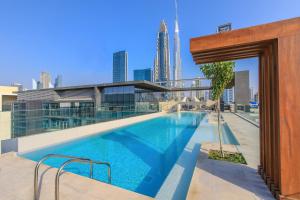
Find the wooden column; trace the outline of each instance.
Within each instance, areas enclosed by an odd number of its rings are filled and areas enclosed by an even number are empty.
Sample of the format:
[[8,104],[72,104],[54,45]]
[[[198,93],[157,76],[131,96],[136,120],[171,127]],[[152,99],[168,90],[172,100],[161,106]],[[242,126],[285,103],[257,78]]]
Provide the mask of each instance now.
[[279,190],[279,167],[280,169],[279,160],[279,112],[278,97],[279,99],[278,93],[279,89],[278,88],[278,42],[276,39],[271,45],[270,47],[272,52],[272,58],[271,75],[270,73],[271,79],[271,106],[272,128],[272,150],[273,168],[272,166],[273,173],[271,187],[270,189],[275,196],[278,196]]
[[300,199],[300,17],[257,26],[206,36],[191,39],[191,44],[190,49],[195,62],[198,64],[247,58],[259,56],[259,81],[260,113],[260,161],[259,172],[262,176],[276,197],[282,199]]
[[280,145],[279,149],[280,173],[280,192],[283,199],[292,196],[296,196],[300,199],[300,44],[300,31],[296,33],[278,38],[278,69],[279,105],[279,129]]
[[264,101],[263,99],[264,95],[263,84],[264,68],[264,57],[265,56],[261,55],[259,57],[259,84],[258,88],[259,96],[259,112],[260,128],[259,126],[260,132],[260,165],[258,168],[258,172],[263,178],[264,174],[263,176],[265,169],[265,162],[264,137],[265,139],[264,130],[264,124],[260,123],[263,121],[264,121],[264,113],[263,111],[264,107],[263,105]]

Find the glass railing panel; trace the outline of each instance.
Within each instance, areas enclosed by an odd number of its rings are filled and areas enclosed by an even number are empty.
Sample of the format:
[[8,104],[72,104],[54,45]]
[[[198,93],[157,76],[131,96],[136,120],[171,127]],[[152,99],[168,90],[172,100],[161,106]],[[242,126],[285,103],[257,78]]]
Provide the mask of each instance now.
[[19,137],[64,129],[82,126],[102,122],[126,118],[136,116],[157,112],[159,111],[159,106],[152,103],[144,103],[141,105],[137,104],[135,105],[127,105],[123,106],[111,105],[106,105],[98,107],[84,107],[62,108],[53,108],[35,109],[27,110],[14,108],[10,111],[0,112],[0,140]]

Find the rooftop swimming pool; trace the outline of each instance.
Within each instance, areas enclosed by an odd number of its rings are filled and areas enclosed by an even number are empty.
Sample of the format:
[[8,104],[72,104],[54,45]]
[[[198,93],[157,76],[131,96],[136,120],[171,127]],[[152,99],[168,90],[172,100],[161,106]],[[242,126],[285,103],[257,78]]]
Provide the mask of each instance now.
[[[89,158],[93,160],[110,162],[112,174],[112,184],[139,193],[153,197],[155,197],[166,178],[200,123],[205,118],[205,113],[182,112],[178,114],[176,113],[170,114],[117,129],[64,143],[20,155],[26,158],[37,161],[47,154],[59,154]],[[64,170],[84,176],[89,176],[89,165],[74,163],[65,168]],[[199,142],[206,141],[217,141],[217,134],[215,128],[204,123],[203,127],[204,133],[201,137]],[[94,165],[94,178],[106,183],[108,179],[105,166],[98,166]],[[232,133],[224,127],[223,142],[235,144],[237,142]],[[55,158],[51,158],[44,163],[57,168],[67,159]]]

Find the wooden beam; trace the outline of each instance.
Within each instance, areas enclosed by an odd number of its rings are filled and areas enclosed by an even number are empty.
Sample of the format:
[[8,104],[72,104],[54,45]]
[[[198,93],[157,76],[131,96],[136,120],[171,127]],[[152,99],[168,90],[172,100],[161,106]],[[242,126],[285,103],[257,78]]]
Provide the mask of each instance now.
[[242,59],[247,58],[257,57],[259,55],[256,53],[248,53],[250,54],[246,54],[234,56],[222,56],[221,58],[221,56],[204,59],[200,59],[194,60],[196,64],[202,64],[215,62],[226,61]]
[[287,36],[296,32],[299,32],[300,28],[300,17],[296,18],[260,25],[242,29],[235,30],[227,32],[224,32],[206,36],[195,38],[190,39],[190,50],[192,54],[196,52],[206,51],[211,50],[213,51],[217,49],[225,48],[229,48],[235,46],[239,46],[244,44],[251,43],[260,42],[280,37]]

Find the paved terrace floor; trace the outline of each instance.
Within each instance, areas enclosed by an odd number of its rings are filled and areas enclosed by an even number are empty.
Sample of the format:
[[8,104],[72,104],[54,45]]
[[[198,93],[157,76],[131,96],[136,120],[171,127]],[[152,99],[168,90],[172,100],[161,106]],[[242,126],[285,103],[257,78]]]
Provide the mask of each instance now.
[[[222,115],[237,138],[240,144],[237,149],[243,153],[249,165],[244,165],[227,162],[208,159],[208,151],[206,150],[213,146],[217,146],[214,144],[202,144],[200,153],[194,171],[187,198],[189,200],[203,200],[201,199],[210,200],[220,199],[229,200],[258,200],[256,199],[270,200],[274,199],[267,187],[261,178],[257,173],[257,167],[259,160],[259,133],[258,128],[246,121],[231,113],[223,113]],[[234,150],[235,146],[224,145],[224,150]]]
[[[33,200],[33,186],[35,162],[19,157],[14,153],[8,153],[0,156],[0,200]],[[60,199],[65,200],[107,200],[130,199],[148,200],[153,198],[145,196],[107,184],[103,183],[84,177],[66,172],[61,175],[60,184]],[[54,182],[57,169],[42,165],[40,169],[40,175],[39,196],[41,200],[54,200],[55,191],[54,188]]]
[[223,112],[222,115],[225,121],[228,125],[238,140],[240,144],[241,145],[237,145],[238,150],[243,154],[247,162],[248,166],[252,168],[257,169],[258,166],[260,161],[260,155],[259,148],[260,150],[259,144],[260,146],[259,135],[259,128],[245,120],[232,113],[228,112]]

